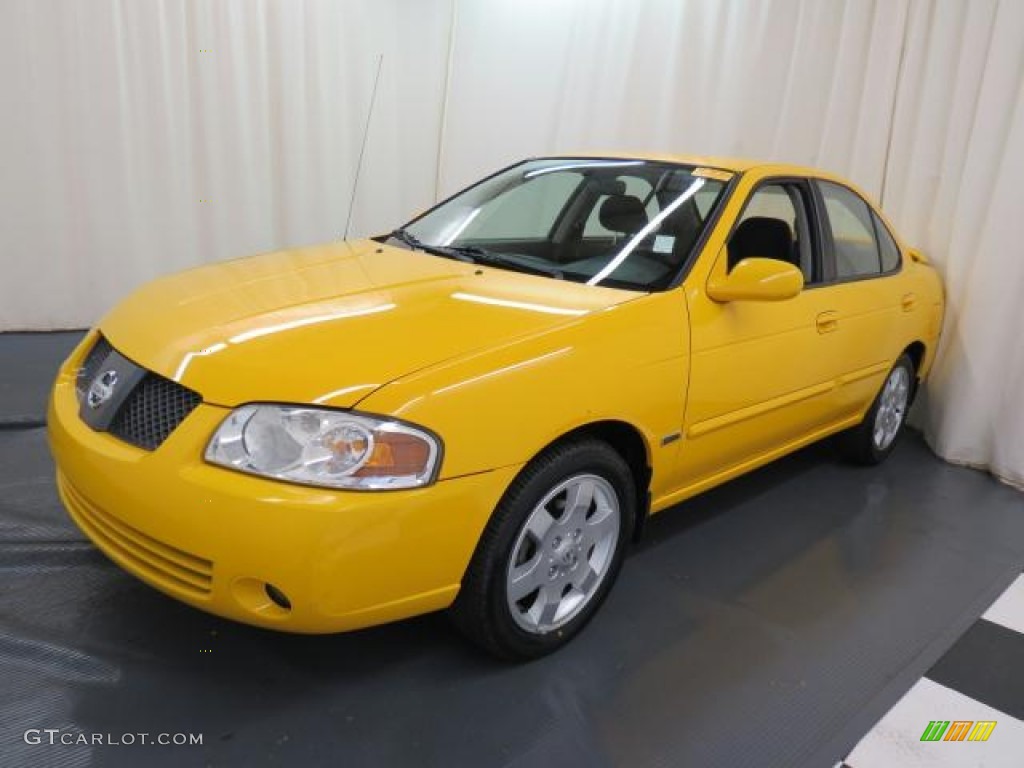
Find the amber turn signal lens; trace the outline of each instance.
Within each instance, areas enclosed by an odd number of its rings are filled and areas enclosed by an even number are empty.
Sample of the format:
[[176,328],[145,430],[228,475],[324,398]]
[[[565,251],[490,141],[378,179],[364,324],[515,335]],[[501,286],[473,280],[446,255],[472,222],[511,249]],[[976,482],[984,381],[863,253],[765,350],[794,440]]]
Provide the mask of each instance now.
[[406,434],[378,432],[373,452],[368,461],[353,475],[363,477],[415,475],[423,472],[430,462],[430,446],[420,439]]

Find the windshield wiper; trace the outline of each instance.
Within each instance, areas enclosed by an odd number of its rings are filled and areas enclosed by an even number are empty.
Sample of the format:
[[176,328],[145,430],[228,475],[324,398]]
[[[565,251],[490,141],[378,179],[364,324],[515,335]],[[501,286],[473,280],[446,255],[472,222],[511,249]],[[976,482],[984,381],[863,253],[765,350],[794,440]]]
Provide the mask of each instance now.
[[523,262],[484,249],[478,246],[438,246],[424,243],[402,227],[391,232],[390,236],[411,247],[429,253],[470,263],[477,263],[564,280],[564,273],[560,270]]
[[401,227],[390,232],[388,236],[398,240],[407,245],[413,248],[419,247],[420,243],[418,239]]
[[477,249],[468,249],[429,245],[423,242],[404,229],[400,228],[391,232],[389,236],[396,239],[412,248],[436,255],[474,264],[477,260],[471,252]]
[[560,280],[565,278],[564,272],[556,268],[543,266],[519,261],[496,253],[488,252],[482,249],[474,247],[465,247],[472,254],[477,262],[488,265],[533,274],[545,276]]

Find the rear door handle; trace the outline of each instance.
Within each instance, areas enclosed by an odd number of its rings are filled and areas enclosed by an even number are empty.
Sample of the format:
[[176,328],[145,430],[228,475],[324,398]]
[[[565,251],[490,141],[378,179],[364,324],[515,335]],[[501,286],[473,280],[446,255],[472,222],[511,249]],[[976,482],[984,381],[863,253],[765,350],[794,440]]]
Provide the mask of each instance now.
[[916,307],[917,299],[916,294],[912,293],[905,293],[901,299],[901,306],[904,312],[912,311]]
[[825,311],[818,314],[816,318],[816,325],[818,332],[823,334],[836,331],[838,327],[838,313],[835,311]]

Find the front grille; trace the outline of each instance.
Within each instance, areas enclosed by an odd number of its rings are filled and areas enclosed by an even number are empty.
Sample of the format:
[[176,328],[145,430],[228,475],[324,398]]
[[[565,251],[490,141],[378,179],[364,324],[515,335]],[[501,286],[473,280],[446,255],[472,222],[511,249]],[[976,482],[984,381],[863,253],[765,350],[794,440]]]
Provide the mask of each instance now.
[[93,379],[97,375],[99,367],[112,351],[112,346],[103,336],[99,336],[87,355],[78,371],[76,379],[76,390],[79,401],[83,398]]
[[213,562],[167,544],[144,533],[100,509],[89,501],[60,474],[59,485],[69,509],[84,532],[107,554],[130,570],[166,589],[200,597],[208,595],[212,588]]
[[127,398],[115,416],[109,428],[110,433],[124,441],[146,450],[156,450],[170,434],[201,402],[201,397],[194,391],[149,371]]

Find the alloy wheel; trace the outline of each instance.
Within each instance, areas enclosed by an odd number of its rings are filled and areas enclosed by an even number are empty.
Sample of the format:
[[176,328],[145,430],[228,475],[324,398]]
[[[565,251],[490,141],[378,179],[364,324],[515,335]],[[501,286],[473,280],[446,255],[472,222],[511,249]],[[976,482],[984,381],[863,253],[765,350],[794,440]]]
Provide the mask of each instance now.
[[582,610],[594,596],[610,571],[621,524],[620,502],[612,485],[602,477],[592,474],[579,474],[566,479],[551,489],[531,511],[513,546],[506,577],[506,597],[513,619],[521,629],[534,634],[546,634],[566,624]]
[[883,388],[875,418],[873,433],[874,443],[879,450],[886,450],[894,440],[902,424],[907,407],[909,396],[909,375],[907,369],[901,366],[897,366],[891,372]]

